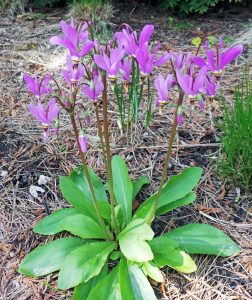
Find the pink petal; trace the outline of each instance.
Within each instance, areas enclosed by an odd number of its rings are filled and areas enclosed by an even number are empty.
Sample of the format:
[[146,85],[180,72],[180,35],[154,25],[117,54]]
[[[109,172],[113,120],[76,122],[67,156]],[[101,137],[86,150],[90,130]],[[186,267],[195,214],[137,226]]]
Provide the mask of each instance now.
[[101,55],[94,55],[94,60],[97,65],[102,69],[106,71],[108,71],[108,68],[105,61],[104,57]]
[[139,39],[139,44],[140,48],[145,42],[148,42],[152,35],[154,31],[154,26],[152,25],[145,25],[140,34]]
[[200,67],[202,67],[207,66],[207,65],[203,58],[199,57],[200,56],[195,56],[193,59],[193,63],[194,63]]

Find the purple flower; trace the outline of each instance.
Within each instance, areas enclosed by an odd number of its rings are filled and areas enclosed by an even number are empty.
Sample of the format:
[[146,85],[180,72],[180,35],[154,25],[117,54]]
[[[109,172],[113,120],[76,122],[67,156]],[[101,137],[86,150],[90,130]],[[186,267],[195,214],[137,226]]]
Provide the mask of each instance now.
[[62,69],[62,73],[65,79],[69,84],[70,86],[74,83],[77,87],[79,79],[81,79],[84,73],[84,69],[81,63],[78,63],[78,65],[74,65],[70,56],[68,54],[66,58],[66,59],[68,67],[68,70],[64,69]]
[[190,74],[185,74],[187,75],[182,74],[180,70],[177,70],[176,73],[178,83],[181,88],[189,97],[189,98],[194,99],[199,91],[201,90],[205,81],[207,71],[206,67],[201,68],[197,76],[195,76],[194,71],[194,66],[192,65],[190,69]]
[[64,47],[65,48],[69,49],[71,56],[79,59],[80,58],[86,55],[94,46],[94,42],[88,40],[88,37],[87,24],[84,24],[79,30],[74,24],[73,18],[71,18],[71,23],[68,25],[65,21],[61,21],[60,24],[64,37],[54,36],[50,38],[50,43],[53,45],[59,45]]
[[142,47],[137,49],[136,54],[136,59],[139,65],[140,71],[142,75],[142,76],[146,76],[152,72],[154,68],[164,64],[170,59],[171,55],[168,53],[162,54],[159,58],[155,59],[156,53],[158,52],[159,46],[159,45],[154,49],[153,53],[149,53],[149,48],[147,42],[142,46]]
[[97,65],[102,69],[107,72],[108,75],[110,79],[114,80],[116,75],[118,74],[119,68],[121,63],[121,59],[122,59],[124,55],[124,51],[121,47],[119,48],[110,49],[110,53],[109,57],[104,51],[103,54],[104,55],[99,55],[95,54],[94,56],[94,60]]
[[208,96],[210,98],[214,98],[216,96],[217,90],[217,82],[216,84],[213,77],[206,76],[205,83],[203,90]]
[[87,144],[88,140],[85,136],[83,130],[81,130],[79,134],[78,141],[79,141],[82,152],[85,153],[87,152]]
[[160,73],[157,79],[156,77],[154,84],[158,94],[158,98],[155,102],[156,105],[163,104],[167,102],[168,101],[168,97],[169,91],[174,84],[175,82],[172,75],[167,75],[167,76],[166,80]]
[[152,25],[145,25],[140,34],[139,39],[139,43],[137,40],[137,34],[134,30],[133,33],[128,25],[126,25],[126,29],[125,27],[121,32],[116,32],[115,36],[119,45],[124,48],[125,52],[129,55],[137,56],[136,55],[136,53],[137,49],[142,47],[146,42],[148,43],[154,31],[154,26]]
[[46,108],[41,103],[39,100],[37,105],[31,104],[28,107],[28,109],[33,116],[42,123],[42,124],[44,128],[44,138],[46,141],[49,135],[50,131],[50,130],[49,126],[52,121],[58,117],[60,110],[54,98],[52,98],[49,102]]
[[94,101],[97,100],[98,97],[102,91],[103,91],[104,87],[102,80],[100,76],[94,76],[94,79],[89,82],[89,85],[84,85],[82,90],[90,99]]
[[26,74],[24,74],[23,78],[27,86],[28,90],[32,93],[37,97],[39,97],[43,95],[51,92],[52,90],[51,88],[47,86],[48,82],[51,80],[51,76],[50,75],[46,75],[43,80],[42,85],[40,81],[39,82],[36,76],[34,79],[30,76]]
[[243,45],[240,44],[230,48],[223,52],[223,46],[222,37],[220,37],[219,40],[219,44],[216,49],[216,52],[212,49],[209,50],[207,44],[206,53],[207,58],[206,61],[202,58],[198,56],[194,56],[193,62],[199,66],[199,67],[203,67],[206,66],[209,70],[213,71],[216,76],[220,77],[221,73],[226,65],[230,64],[233,60],[237,58],[243,51]]
[[125,81],[130,82],[130,78],[132,62],[132,59],[126,58],[121,64],[121,66],[119,68],[119,72],[122,77]]
[[189,53],[186,55],[181,51],[180,50],[179,54],[175,53],[171,51],[170,50],[171,58],[172,62],[175,69],[175,70],[179,69],[179,70],[183,68],[185,70],[189,68],[192,61],[192,58],[191,53]]

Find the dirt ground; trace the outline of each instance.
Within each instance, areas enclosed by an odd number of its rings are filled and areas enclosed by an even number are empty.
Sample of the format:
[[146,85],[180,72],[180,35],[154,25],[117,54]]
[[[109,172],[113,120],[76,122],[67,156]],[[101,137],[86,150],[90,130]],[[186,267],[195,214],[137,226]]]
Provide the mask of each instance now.
[[[49,37],[59,32],[59,22],[64,16],[65,10],[54,10],[38,18],[32,19],[26,16],[19,16],[14,19],[1,16],[0,23],[0,198],[0,273],[0,300],[22,300],[71,299],[71,291],[63,292],[57,289],[57,278],[56,273],[39,279],[28,278],[17,274],[17,268],[22,258],[31,250],[41,243],[53,238],[43,238],[32,232],[32,227],[45,215],[67,204],[59,193],[58,182],[59,176],[68,173],[80,163],[67,118],[63,116],[58,139],[52,136],[48,143],[43,142],[39,125],[28,113],[27,104],[33,100],[22,82],[22,73],[43,75],[49,72],[59,75],[55,70],[63,66],[65,55],[59,48],[50,46],[48,41]],[[203,112],[196,109],[192,114],[187,109],[184,124],[179,128],[168,175],[175,174],[188,166],[200,166],[204,168],[204,174],[196,191],[198,197],[194,204],[158,218],[154,225],[158,232],[165,232],[174,227],[192,222],[199,222],[213,225],[225,231],[242,247],[241,254],[231,258],[222,258],[207,256],[194,256],[198,266],[197,272],[189,275],[181,274],[170,269],[164,269],[167,277],[166,299],[207,300],[252,300],[252,219],[251,198],[241,195],[238,188],[229,185],[226,180],[219,179],[216,165],[221,147],[216,137],[216,129],[211,122],[208,109]],[[177,21],[170,18],[167,13],[142,6],[138,7],[118,7],[111,21],[118,25],[126,21],[138,31],[146,22],[155,24],[155,39],[176,50],[192,51],[191,40],[201,32],[211,35],[226,35],[230,44],[242,39],[245,44],[244,54],[223,74],[222,87],[224,96],[231,104],[234,87],[241,79],[242,69],[247,62],[251,64],[251,44],[252,37],[249,33],[252,26],[252,14],[246,11],[234,12],[221,12],[217,14]],[[117,115],[111,98],[110,105],[110,129],[113,154],[120,154],[126,159],[132,179],[142,174],[151,178],[152,184],[145,187],[139,196],[139,200],[147,198],[157,187],[161,174],[167,138],[171,126],[172,112],[167,108],[161,116],[156,113],[148,131],[143,127],[143,112],[128,141],[117,128]],[[104,170],[94,121],[91,117],[92,123],[88,131],[91,146],[88,155],[88,163],[103,178]],[[30,190],[31,185],[37,185],[40,175],[50,176],[50,183],[41,186],[45,190],[36,198],[31,195]],[[214,119],[222,114],[216,101],[212,114]],[[159,299],[163,299],[158,285],[155,289]],[[84,98],[87,108],[89,103]]]

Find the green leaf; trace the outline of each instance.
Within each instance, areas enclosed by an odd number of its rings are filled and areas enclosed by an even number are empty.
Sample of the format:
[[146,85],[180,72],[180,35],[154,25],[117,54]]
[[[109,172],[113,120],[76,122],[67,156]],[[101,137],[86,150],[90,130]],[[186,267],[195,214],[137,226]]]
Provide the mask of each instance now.
[[185,273],[190,273],[195,272],[197,268],[195,263],[189,255],[180,249],[177,243],[170,239],[164,236],[159,237],[153,239],[153,240],[149,242],[149,243],[154,254],[154,262],[160,267],[169,266],[178,271]]
[[126,224],[122,209],[122,206],[121,205],[117,205],[116,207],[115,205],[115,213],[116,221],[120,232],[123,228],[124,228]]
[[75,209],[79,212],[93,218],[93,219],[97,220],[97,218],[94,206],[92,204],[86,197],[83,193],[70,178],[71,177],[63,176],[65,177],[60,177],[60,189],[64,197],[71,204],[72,204]]
[[90,293],[87,299],[88,300],[122,300],[118,278],[119,266],[115,266],[112,271],[101,280],[98,283],[95,287]]
[[84,239],[95,239],[97,238],[106,239],[106,235],[100,226],[93,220],[87,216],[86,216],[82,214],[75,214],[73,215],[68,217],[64,219],[61,223],[62,229],[80,237]]
[[[162,207],[167,205],[184,197],[191,192],[193,188],[197,185],[200,179],[202,172],[202,168],[194,167],[189,167],[179,174],[171,177],[162,189],[158,205],[158,210],[162,212]],[[141,218],[146,220],[150,217],[154,202],[158,193],[155,193],[142,204],[135,213],[134,218]]]
[[135,264],[127,263],[126,259],[121,259],[119,266],[119,279],[121,294],[123,296],[123,300],[157,300],[153,290],[148,280],[141,269]]
[[111,253],[110,258],[112,260],[118,260],[122,255],[121,251],[115,251]]
[[152,300],[157,300],[157,299],[151,286],[148,280],[142,271],[137,265],[133,264],[129,266],[128,265],[129,274],[133,290],[134,295],[136,300],[147,300],[145,299]]
[[58,210],[40,220],[33,229],[34,232],[43,235],[52,235],[60,232],[63,231],[60,222],[69,216],[77,213],[77,210],[73,208],[65,208]]
[[143,185],[151,183],[150,182],[148,178],[144,176],[140,176],[138,179],[132,182],[133,186],[133,191],[132,200],[134,200],[141,189]]
[[119,269],[119,273],[118,275],[119,279],[119,283],[120,287],[121,295],[123,295],[123,300],[133,300],[135,299],[133,289],[131,283],[128,267],[127,260],[122,256],[121,260],[120,258]]
[[240,247],[227,235],[222,231],[212,226],[205,224],[188,224],[170,231],[163,235],[176,242],[182,250],[192,254],[205,254],[222,256],[226,257],[234,255],[240,252]]
[[180,207],[185,206],[192,203],[192,202],[196,200],[196,194],[192,192],[191,192],[187,194],[187,195],[180,199],[176,201],[170,203],[161,207],[157,210],[157,215],[161,215],[169,212],[175,209]]
[[[60,178],[60,189],[64,197],[78,212],[88,216],[94,220],[98,222],[99,220],[96,213],[93,203],[90,202],[87,198],[83,192],[75,183],[69,176],[65,176]],[[109,203],[103,202],[98,202],[98,206],[101,212],[102,217],[108,219],[110,218],[110,207]]]
[[112,242],[93,242],[86,245],[80,247],[70,252],[64,261],[60,270],[58,280],[58,287],[63,290],[71,288],[86,282],[95,276],[99,274],[106,261],[108,256],[116,247],[116,243]]
[[154,234],[150,226],[146,224],[145,220],[141,219],[136,219],[131,222],[118,236],[120,248],[125,257],[129,260],[139,262],[143,262],[148,261],[153,259],[153,254],[150,247],[146,241],[146,240],[150,240],[153,238]]
[[192,44],[197,47],[202,43],[202,41],[200,37],[196,37],[192,39]]
[[108,264],[105,264],[100,273],[96,276],[91,279],[87,282],[86,283],[82,283],[75,287],[72,300],[82,300],[87,299],[89,294],[95,287],[99,281],[107,275],[108,271]]
[[18,270],[19,273],[30,276],[42,276],[51,273],[60,269],[64,260],[70,252],[86,243],[83,239],[75,238],[63,238],[50,242],[37,248],[27,255],[23,260]]
[[[93,198],[89,188],[88,182],[84,171],[83,166],[79,166],[76,170],[72,171],[69,177],[83,193],[90,202],[92,202]],[[88,168],[88,172],[94,189],[95,195],[98,201],[102,201],[106,202],[108,201],[106,192],[101,180],[96,174],[89,166]]]
[[218,44],[218,38],[214,36],[208,36],[207,39],[209,43],[209,44],[212,48],[215,44]]
[[132,213],[132,200],[133,186],[128,174],[128,169],[123,159],[119,156],[114,156],[112,159],[112,165],[113,185],[113,189],[117,204],[121,205],[121,208],[125,219],[127,224],[131,221]]
[[159,268],[148,262],[144,262],[146,263],[143,263],[143,267],[142,268],[145,274],[154,280],[158,282],[163,282],[163,277],[162,273]]

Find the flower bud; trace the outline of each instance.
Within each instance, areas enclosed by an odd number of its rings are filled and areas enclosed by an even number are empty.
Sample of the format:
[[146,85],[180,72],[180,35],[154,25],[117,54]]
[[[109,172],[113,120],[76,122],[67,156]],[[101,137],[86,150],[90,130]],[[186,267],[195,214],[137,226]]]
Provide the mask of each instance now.
[[201,110],[205,109],[205,102],[203,100],[202,96],[199,94],[197,94],[197,98],[199,105],[200,109],[203,109]]
[[55,127],[54,132],[56,136],[58,135],[59,131],[59,119],[58,117],[55,121]]
[[85,136],[83,131],[82,129],[79,133],[79,137],[78,140],[80,144],[81,150],[84,154],[85,153],[87,152],[87,144],[88,140]]
[[92,79],[89,84],[90,90],[93,91],[94,91],[95,87],[94,82]]
[[182,124],[183,120],[183,110],[182,106],[179,106],[177,112],[177,124],[180,125]]

